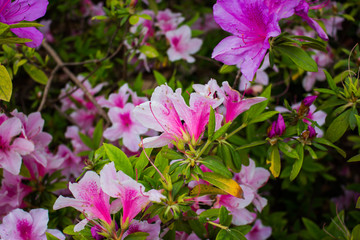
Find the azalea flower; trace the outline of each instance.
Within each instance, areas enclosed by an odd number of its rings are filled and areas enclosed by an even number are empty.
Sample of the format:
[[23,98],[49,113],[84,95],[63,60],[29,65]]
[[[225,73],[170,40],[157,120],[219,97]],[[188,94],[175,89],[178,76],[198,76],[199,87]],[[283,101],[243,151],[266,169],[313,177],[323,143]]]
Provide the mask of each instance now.
[[113,162],[111,162],[103,167],[100,173],[100,181],[102,190],[111,197],[118,198],[121,200],[123,211],[122,219],[121,223],[123,228],[132,222],[133,218],[148,205],[151,201],[156,202],[161,202],[161,199],[165,198],[159,191],[153,189],[145,193],[145,187],[141,184],[137,182],[127,175],[121,171],[116,172],[115,166]]
[[64,170],[62,170],[62,174],[68,178],[71,176],[75,177],[80,176],[83,166],[84,168],[84,163],[83,163],[81,158],[77,156],[65,145],[61,144],[58,148],[57,154],[55,155],[59,158],[62,158],[62,162],[60,166],[59,167]]
[[247,240],[264,240],[270,237],[272,232],[272,231],[271,227],[267,227],[263,226],[261,221],[259,218],[255,223],[253,227],[245,236]]
[[140,13],[140,14],[144,14],[149,15],[152,19],[150,20],[142,18],[139,18],[139,21],[129,29],[131,33],[137,33],[139,26],[141,30],[140,33],[142,38],[141,45],[145,44],[147,40],[149,37],[153,37],[155,33],[154,24],[154,20],[153,20],[155,16],[154,12],[150,10],[145,10]]
[[274,138],[276,136],[281,136],[285,132],[286,126],[283,118],[281,114],[279,114],[278,117],[277,121],[274,121],[269,129],[268,136],[270,138]]
[[164,34],[169,31],[175,30],[180,23],[184,21],[185,18],[181,16],[181,13],[173,13],[170,9],[166,9],[162,11],[159,11],[156,17],[157,22],[156,24]]
[[150,234],[145,238],[148,240],[160,240],[159,236],[160,232],[160,225],[161,221],[156,221],[155,224],[151,224],[146,221],[141,221],[133,220],[130,225],[128,229],[124,234],[122,239],[127,238],[125,237],[129,235],[138,232],[145,232]]
[[248,81],[252,81],[256,71],[259,67],[267,51],[270,47],[269,41],[270,37],[277,37],[281,32],[278,22],[278,17],[275,13],[271,13],[269,8],[265,5],[263,0],[256,0],[252,1],[244,0],[218,0],[214,7],[214,16],[215,20],[223,30],[230,32],[234,36],[230,36],[222,40],[214,49],[211,57],[228,65],[235,65],[240,68],[243,75]]
[[224,98],[224,105],[226,110],[225,117],[225,123],[233,121],[237,116],[238,116],[242,113],[250,109],[251,106],[255,104],[266,100],[266,98],[262,97],[258,97],[250,98],[246,99],[241,97],[240,93],[229,86],[228,82],[223,82],[222,87],[223,91],[219,93],[222,94]]
[[99,219],[105,222],[110,225],[112,221],[110,214],[110,209],[111,211],[109,200],[110,200],[110,196],[103,192],[102,188],[100,186],[100,177],[96,173],[92,171],[88,171],[78,183],[69,183],[69,189],[75,198],[71,198],[60,196],[55,202],[53,208],[55,210],[66,207],[73,207],[84,214],[86,217],[74,227],[74,231],[77,232],[82,230],[88,222],[90,220],[95,219]]
[[[0,22],[7,24],[14,24],[18,23],[22,21],[34,21],[39,18],[45,15],[48,3],[48,0],[18,0],[14,1],[8,0],[0,0]],[[43,34],[38,30],[34,27],[28,27],[24,28],[15,28],[9,29],[20,38],[26,38],[34,41],[26,43],[27,46],[34,48],[40,46],[42,42],[43,38]]]
[[49,220],[48,210],[42,209],[32,209],[29,213],[24,211],[21,209],[16,209],[11,211],[8,215],[4,217],[3,222],[0,226],[0,239],[9,240],[11,239],[16,240],[47,240],[46,231],[59,239],[64,240],[65,236],[58,230],[54,229],[47,229],[47,225]]
[[0,125],[0,166],[14,175],[18,175],[20,171],[22,161],[22,157],[21,157],[34,151],[34,144],[30,141],[24,138],[16,137],[20,134],[22,130],[22,126],[21,122],[18,118],[14,117],[6,120]]
[[166,32],[166,37],[170,44],[170,48],[167,51],[168,56],[170,61],[174,61],[178,60],[183,59],[190,63],[192,63],[196,60],[189,54],[193,54],[197,52],[200,48],[202,44],[202,40],[198,38],[191,38],[191,29],[187,25],[183,25],[183,26],[175,30]]
[[122,108],[114,107],[110,109],[108,114],[111,121],[113,125],[109,128],[104,131],[104,137],[109,140],[114,141],[122,138],[124,146],[128,148],[130,151],[134,152],[138,151],[139,147],[140,139],[140,135],[146,133],[148,129],[141,124],[140,122],[135,119],[133,115],[133,111],[135,107],[132,103],[128,103]]

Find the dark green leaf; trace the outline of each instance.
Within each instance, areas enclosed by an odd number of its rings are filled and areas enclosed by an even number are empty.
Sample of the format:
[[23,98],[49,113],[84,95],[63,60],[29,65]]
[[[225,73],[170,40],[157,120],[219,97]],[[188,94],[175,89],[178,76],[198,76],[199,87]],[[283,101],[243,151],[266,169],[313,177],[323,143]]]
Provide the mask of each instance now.
[[235,229],[226,229],[228,230],[222,229],[218,234],[216,238],[216,240],[246,240],[246,238],[243,233]]
[[8,25],[4,23],[0,22],[0,36],[2,34],[9,29],[9,25]]
[[165,77],[160,73],[158,71],[154,70],[153,73],[156,80],[158,84],[158,85],[162,85],[166,83],[167,81]]
[[130,234],[123,239],[125,240],[146,240],[149,235],[149,233],[145,232],[137,232]]
[[213,133],[214,135],[215,127],[215,123],[216,125],[215,118],[215,114],[214,110],[210,105],[210,113],[209,117],[208,130],[208,138],[211,139],[212,139]]
[[304,149],[302,145],[301,144],[297,145],[297,150],[299,157],[297,160],[296,158],[292,168],[290,175],[290,181],[292,181],[296,178],[300,171],[301,170],[304,158]]
[[347,162],[359,162],[360,160],[360,154],[359,154],[357,155],[356,155],[350,158]]
[[23,44],[28,42],[32,42],[32,39],[21,38],[13,37],[8,37],[6,38],[0,38],[0,44]]
[[216,140],[226,133],[226,132],[230,126],[231,124],[231,122],[228,122],[215,132],[213,136],[212,141]]
[[119,170],[123,171],[124,173],[133,178],[134,178],[134,171],[132,167],[132,165],[125,153],[118,148],[110,144],[108,144],[104,143],[103,145],[105,149],[107,155],[110,161],[114,162],[115,166],[116,169]]
[[4,66],[0,65],[0,100],[8,101],[9,102],[11,98],[12,92],[12,81],[9,74]]
[[294,158],[298,159],[299,157],[299,156],[296,150],[290,147],[287,143],[280,141],[278,141],[278,143],[280,151],[281,151],[287,156],[291,158]]
[[355,226],[352,231],[351,240],[360,240],[360,224],[359,224]]
[[103,132],[103,121],[101,118],[96,125],[93,135],[93,143],[94,149],[95,151],[98,147],[99,148],[102,138]]
[[236,148],[236,150],[240,150],[250,148],[257,146],[262,145],[268,142],[264,140],[260,140],[262,141],[256,141],[245,145],[239,146],[241,147]]
[[289,57],[297,66],[306,71],[313,72],[317,72],[318,68],[316,63],[305,51],[298,47],[286,45],[278,45],[274,48],[282,54]]
[[333,148],[340,154],[345,158],[346,157],[346,153],[341,149],[326,139],[322,138],[316,138],[312,141],[329,146]]
[[325,232],[321,229],[312,221],[306,218],[302,218],[302,220],[310,236],[314,239],[320,239],[324,237],[325,236]]
[[262,122],[270,118],[276,114],[280,112],[276,111],[269,111],[264,113],[263,113],[252,119],[248,124],[249,125],[255,123]]
[[338,89],[335,82],[334,81],[331,75],[324,69],[323,72],[325,73],[327,81],[331,89],[335,91],[337,94],[338,90]]
[[200,161],[203,165],[215,172],[220,174],[228,178],[232,178],[232,174],[216,156],[208,156],[206,157]]
[[340,139],[346,131],[349,125],[349,118],[351,111],[352,110],[347,110],[347,111],[338,116],[330,125],[327,130],[325,135],[327,139],[328,139],[332,142],[334,142]]
[[9,25],[10,28],[18,28],[33,27],[44,27],[44,25],[34,22],[19,22],[21,23],[13,24]]
[[245,112],[244,121],[245,122],[250,121],[253,119],[254,119],[263,112],[268,105],[268,103],[271,97],[271,89],[272,85],[269,85],[263,92],[260,96],[263,97],[267,98],[265,101],[255,104],[247,111]]
[[229,226],[231,224],[232,216],[231,216],[229,211],[225,208],[227,207],[221,206],[220,211],[219,217],[220,223],[221,225],[225,226]]
[[81,132],[78,133],[80,138],[85,145],[91,149],[95,150],[93,146],[94,146],[93,143],[92,139],[86,135]]

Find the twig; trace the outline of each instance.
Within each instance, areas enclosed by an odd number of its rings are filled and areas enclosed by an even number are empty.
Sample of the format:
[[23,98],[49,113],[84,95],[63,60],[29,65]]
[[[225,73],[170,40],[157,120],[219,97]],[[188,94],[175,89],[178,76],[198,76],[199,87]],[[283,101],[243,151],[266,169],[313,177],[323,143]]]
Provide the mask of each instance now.
[[51,105],[56,109],[54,110],[58,110],[56,111],[65,118],[72,124],[79,127],[80,129],[80,126],[75,122],[77,121],[75,121],[69,116],[62,111],[61,110],[56,104]]
[[42,46],[44,47],[46,51],[50,54],[55,61],[63,70],[78,87],[83,91],[86,96],[94,105],[97,109],[100,115],[104,118],[108,125],[110,122],[110,120],[107,114],[97,102],[95,98],[81,82],[64,64],[64,63],[58,55],[54,50],[47,42],[43,42]]
[[39,112],[41,112],[45,104],[49,89],[50,89],[51,83],[54,77],[56,72],[57,72],[60,67],[58,64],[52,71],[47,83],[45,87],[44,91],[42,95],[42,99],[40,105],[37,110]]
[[239,83],[240,78],[241,74],[241,73],[240,69],[239,69],[235,78],[234,84],[233,85],[233,89],[234,89],[238,88],[236,87]]
[[214,63],[216,66],[221,67],[222,65],[217,61],[207,57],[199,55],[192,55],[196,58],[197,58],[207,61]]
[[[350,62],[352,53],[358,45],[358,43],[356,43],[354,47],[352,49],[349,55],[348,60],[348,69],[349,73],[352,73],[351,72],[350,67]],[[350,75],[351,78],[352,76],[353,75],[349,74]]]

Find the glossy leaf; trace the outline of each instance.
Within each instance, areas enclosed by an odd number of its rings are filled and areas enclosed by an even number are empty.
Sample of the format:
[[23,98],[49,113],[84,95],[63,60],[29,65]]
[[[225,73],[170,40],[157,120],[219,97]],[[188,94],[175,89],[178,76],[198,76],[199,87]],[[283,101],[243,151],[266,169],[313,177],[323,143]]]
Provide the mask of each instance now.
[[275,49],[286,56],[290,58],[297,66],[306,71],[313,72],[317,72],[318,68],[316,62],[302,49],[298,47],[286,45],[277,45]]
[[9,101],[10,101],[12,93],[12,81],[9,74],[4,66],[0,65],[0,100]]
[[344,134],[348,128],[349,124],[349,118],[351,111],[352,110],[346,110],[348,111],[344,112],[335,119],[330,125],[327,130],[325,135],[327,139],[331,141],[332,142],[334,142],[340,139]]
[[110,161],[114,162],[115,166],[116,169],[119,170],[123,171],[124,173],[133,178],[134,178],[134,171],[132,167],[132,165],[125,153],[118,148],[110,144],[103,143],[105,144],[103,144],[106,154]]
[[48,78],[44,72],[36,67],[36,66],[28,64],[25,64],[24,67],[25,70],[33,80],[41,84],[45,85],[47,83],[48,79]]
[[297,160],[296,158],[292,168],[290,175],[290,181],[292,181],[296,178],[300,171],[301,170],[304,158],[304,150],[303,146],[299,144],[298,146],[297,144],[297,150],[299,157]]

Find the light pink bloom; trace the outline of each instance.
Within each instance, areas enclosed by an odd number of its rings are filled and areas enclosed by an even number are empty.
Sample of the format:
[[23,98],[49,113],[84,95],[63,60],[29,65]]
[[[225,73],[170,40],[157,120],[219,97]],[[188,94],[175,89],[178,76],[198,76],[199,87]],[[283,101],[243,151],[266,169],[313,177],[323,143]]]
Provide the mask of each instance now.
[[31,157],[40,164],[45,167],[47,164],[47,155],[46,150],[52,139],[52,137],[49,133],[43,132],[44,121],[41,116],[39,112],[32,113],[28,116],[15,110],[12,113],[13,115],[21,120],[23,126],[24,132],[21,136],[30,141],[34,144],[35,148],[27,157]]
[[80,175],[82,171],[82,168],[85,166],[81,158],[77,156],[66,146],[62,144],[58,147],[57,155],[58,158],[63,158],[60,168],[64,170],[62,170],[62,174],[68,178],[72,176],[76,177]]
[[52,43],[55,41],[55,40],[51,32],[50,26],[52,22],[52,20],[41,20],[39,23],[45,26],[39,29],[41,33],[45,34],[44,35],[44,39],[45,38],[47,42]]
[[181,13],[173,13],[170,9],[166,9],[162,11],[159,11],[156,17],[157,22],[156,24],[164,34],[169,31],[175,30],[181,22],[183,22],[185,18],[181,16]]
[[128,103],[122,108],[114,107],[110,109],[108,114],[111,121],[113,125],[109,128],[104,131],[104,137],[109,140],[114,141],[122,138],[124,146],[128,148],[130,151],[135,152],[139,149],[140,139],[140,135],[146,133],[148,129],[142,125],[139,121],[134,118],[133,113],[135,107],[132,103]]
[[168,56],[170,61],[176,61],[182,59],[183,59],[190,63],[192,63],[196,60],[189,54],[193,54],[199,51],[199,50],[202,44],[202,40],[198,38],[191,38],[191,29],[187,25],[183,25],[183,26],[177,29],[172,31],[168,31],[166,34],[166,37],[169,42],[171,46],[167,51]]
[[240,93],[229,86],[228,82],[223,82],[222,89],[223,91],[219,94],[222,94],[224,98],[224,102],[223,103],[226,109],[225,120],[226,123],[232,121],[238,116],[242,113],[250,109],[251,106],[255,104],[266,100],[266,98],[262,97],[257,97],[245,99],[246,98],[241,97]]
[[130,224],[135,216],[147,206],[151,201],[156,202],[161,202],[161,198],[166,198],[157,190],[153,189],[145,193],[145,187],[141,184],[137,182],[127,175],[121,171],[116,172],[116,170],[113,161],[103,167],[100,173],[100,181],[102,190],[111,197],[120,198],[123,210],[122,220],[121,225],[126,223]]
[[252,201],[258,211],[262,211],[262,210],[267,204],[267,199],[266,199],[262,197],[257,193],[258,189],[265,185],[265,184],[268,180],[270,176],[270,172],[267,170],[263,168],[259,167],[255,167],[255,163],[251,158],[250,161],[249,166],[242,166],[240,173],[235,174],[234,176],[234,180],[237,181],[240,185],[244,185],[252,189],[254,195],[254,199]]
[[89,111],[89,109],[77,109],[77,110],[70,114],[70,116],[77,124],[80,128],[86,130],[90,129],[93,125],[94,121],[96,117],[96,111]]
[[266,227],[262,225],[261,220],[257,219],[253,227],[250,232],[245,235],[246,239],[251,240],[264,240],[270,237],[272,232],[272,231],[271,227]]
[[110,225],[112,221],[110,214],[110,202],[109,204],[110,196],[103,192],[100,186],[100,177],[96,173],[92,171],[88,171],[81,180],[77,183],[69,183],[69,189],[75,198],[71,198],[60,196],[59,197],[54,204],[53,209],[56,210],[66,207],[73,207],[84,214],[85,214],[86,218],[80,222],[75,226],[74,231],[81,231],[85,226],[89,220],[95,219],[99,219],[105,222]]
[[128,229],[124,234],[122,239],[123,239],[130,234],[132,234],[138,232],[144,232],[149,233],[149,234],[146,239],[149,240],[160,240],[159,236],[160,232],[160,225],[161,221],[156,221],[155,224],[151,224],[146,221],[141,221],[133,220]]
[[49,220],[48,214],[48,210],[42,209],[32,209],[29,213],[24,211],[21,209],[15,209],[6,216],[4,217],[3,222],[0,226],[0,239],[13,240],[47,240],[46,232],[50,233],[59,239],[64,240],[65,236],[58,230],[52,229],[47,229],[47,225]]
[[119,89],[118,93],[114,93],[110,94],[108,100],[103,99],[99,101],[99,104],[103,107],[110,108],[114,107],[123,108],[128,100],[129,96],[129,92],[130,90],[127,83],[126,83]]
[[133,33],[135,33],[139,30],[137,29],[141,29],[140,32],[142,40],[140,44],[142,45],[146,43],[146,42],[149,37],[153,37],[155,33],[154,25],[154,21],[155,15],[153,11],[149,10],[145,10],[140,13],[140,14],[144,14],[148,15],[152,18],[151,20],[145,19],[140,17],[138,23],[134,25],[130,28],[130,32]]
[[233,217],[231,222],[235,225],[243,225],[248,224],[254,221],[256,217],[256,214],[251,212],[245,208],[253,201],[254,197],[254,191],[249,187],[245,185],[240,185],[243,191],[243,199],[237,198],[231,195],[218,195],[217,197],[217,201],[214,205],[215,208],[221,208],[219,207],[224,206],[226,207],[228,211],[230,211]]
[[22,126],[21,122],[18,118],[14,117],[6,120],[0,125],[0,166],[14,175],[18,175],[20,171],[22,159],[21,155],[25,155],[31,153],[34,149],[34,144],[30,141],[24,138],[16,137],[20,134],[22,130]]
[[202,240],[193,232],[189,235],[185,232],[183,232],[177,231],[176,234],[176,239],[179,240]]
[[198,19],[192,26],[192,29],[195,29],[200,30],[204,32],[207,32],[215,29],[219,29],[220,27],[215,21],[213,15],[214,14],[208,13],[203,16],[203,17]]
[[[79,133],[80,132],[79,128],[76,126],[68,126],[65,133],[65,137],[71,139],[71,143],[74,150],[75,155],[76,154],[81,152],[90,150],[90,148],[84,144],[80,138]],[[83,129],[81,132],[84,134],[86,134],[86,133]],[[88,132],[90,132],[89,130]]]
[[177,89],[175,94],[171,88],[165,85],[163,85],[156,88],[151,98],[151,101],[141,104],[134,109],[135,117],[145,126],[156,131],[165,132],[161,135],[144,139],[143,143],[144,147],[158,147],[166,145],[174,141],[183,140],[185,143],[191,141],[192,145],[196,144],[199,139],[202,135],[209,120],[210,106],[214,108],[218,107],[221,103],[221,101],[215,99],[207,98],[197,93],[192,93],[190,96],[189,107],[181,95],[181,89]]
[[322,19],[322,20],[324,24],[328,35],[337,39],[337,35],[336,35],[338,30],[342,30],[342,23],[343,23],[345,19],[341,17],[337,16],[331,16],[330,18],[326,19]]

